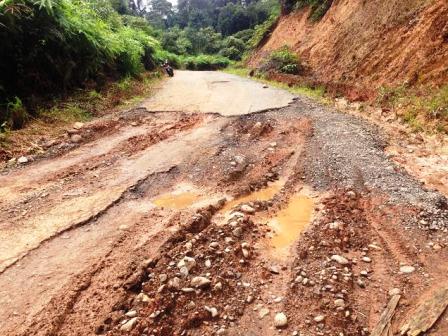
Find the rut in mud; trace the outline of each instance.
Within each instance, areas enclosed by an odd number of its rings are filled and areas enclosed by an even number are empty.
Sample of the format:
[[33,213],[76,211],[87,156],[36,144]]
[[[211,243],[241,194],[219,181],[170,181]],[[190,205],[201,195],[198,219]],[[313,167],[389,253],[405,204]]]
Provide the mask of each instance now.
[[[6,335],[275,335],[279,333],[301,335],[367,335],[373,330],[390,298],[389,291],[402,295],[390,327],[397,331],[421,300],[435,289],[446,286],[448,213],[445,196],[429,190],[391,161],[384,151],[385,141],[374,127],[354,117],[341,114],[303,98],[273,102],[279,108],[257,113],[222,116],[201,110],[199,97],[189,113],[173,112],[149,111],[148,107],[126,112],[115,120],[111,131],[56,157],[44,159],[29,166],[7,172],[1,178],[1,239],[7,243],[0,247],[0,334]],[[442,315],[428,335],[444,335],[448,330],[446,315]],[[210,85],[199,84],[213,93],[221,79],[227,88],[235,77],[220,74]],[[181,78],[179,85],[189,92]],[[164,94],[180,94],[169,89]]]

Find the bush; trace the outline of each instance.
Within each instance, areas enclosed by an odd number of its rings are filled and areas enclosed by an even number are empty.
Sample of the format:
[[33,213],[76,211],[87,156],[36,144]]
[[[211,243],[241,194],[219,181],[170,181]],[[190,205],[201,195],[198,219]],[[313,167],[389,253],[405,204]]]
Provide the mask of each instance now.
[[274,51],[270,54],[269,59],[272,62],[276,63],[276,64],[278,68],[279,69],[284,66],[292,64],[297,64],[299,63],[299,59],[297,55],[287,46],[283,46],[283,47],[279,49]]
[[[0,51],[0,105],[4,106],[16,96],[21,97],[25,106],[30,102],[23,97],[38,96],[42,97],[51,96],[75,87],[81,86],[88,80],[98,80],[107,76],[121,77],[130,75],[136,76],[145,68],[149,69],[155,66],[154,55],[161,48],[158,42],[150,35],[150,27],[139,19],[122,19],[106,0],[47,0],[43,1],[27,0],[0,0],[0,37],[2,44]],[[5,120],[5,113],[0,113],[0,123]]]
[[27,120],[28,120],[29,116],[20,98],[16,96],[14,100],[7,102],[6,120],[4,120],[2,124],[4,126],[1,128],[7,128],[8,126],[12,129],[18,129],[23,127]]
[[279,13],[274,13],[270,15],[270,16],[266,21],[259,25],[255,26],[253,35],[247,43],[249,48],[255,48],[259,46],[271,33],[275,28],[275,25],[276,27],[278,21]]
[[291,74],[299,74],[302,68],[300,64],[299,58],[288,46],[284,46],[279,49],[272,52],[271,53],[261,66],[259,70],[262,72],[266,72],[272,70],[280,71],[281,72]]
[[310,14],[309,18],[313,21],[318,21],[324,16],[331,6],[334,0],[285,0],[283,3],[283,9],[286,14],[294,10],[300,9],[310,5],[311,8]]
[[156,66],[160,66],[166,61],[174,68],[178,69],[182,67],[183,63],[182,58],[179,56],[173,53],[163,50],[157,50],[154,56],[155,62],[157,63]]
[[191,56],[187,57],[183,60],[186,69],[191,70],[205,71],[206,70],[217,70],[225,68],[230,65],[230,61],[227,57],[212,55],[200,55],[196,56]]
[[298,74],[299,72],[299,68],[297,64],[288,64],[280,68],[280,71],[284,73],[291,74]]
[[254,33],[254,29],[248,29],[237,32],[232,36],[234,37],[241,40],[245,43],[247,43],[252,37]]
[[220,55],[221,55],[235,61],[241,60],[242,56],[242,52],[235,47],[233,46],[231,47],[225,48],[220,51]]

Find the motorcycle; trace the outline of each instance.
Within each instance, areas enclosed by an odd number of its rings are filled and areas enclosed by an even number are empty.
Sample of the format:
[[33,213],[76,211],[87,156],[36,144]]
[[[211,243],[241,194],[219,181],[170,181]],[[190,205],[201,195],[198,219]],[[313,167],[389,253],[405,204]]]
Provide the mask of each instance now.
[[164,65],[163,66],[163,67],[165,71],[168,75],[169,77],[173,77],[174,75],[174,71],[172,67],[170,65],[166,64]]

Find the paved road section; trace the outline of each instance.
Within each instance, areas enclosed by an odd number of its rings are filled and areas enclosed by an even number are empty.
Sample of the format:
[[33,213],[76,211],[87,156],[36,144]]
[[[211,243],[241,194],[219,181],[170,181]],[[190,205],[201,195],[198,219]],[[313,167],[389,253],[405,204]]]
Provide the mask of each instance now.
[[237,76],[220,72],[200,71],[195,72],[191,71],[176,71],[174,77],[169,79],[159,93],[145,102],[143,106],[150,111],[175,111],[192,112],[215,113],[225,116],[241,115],[255,112],[284,107],[293,101],[294,96],[287,91],[276,89],[254,81]]

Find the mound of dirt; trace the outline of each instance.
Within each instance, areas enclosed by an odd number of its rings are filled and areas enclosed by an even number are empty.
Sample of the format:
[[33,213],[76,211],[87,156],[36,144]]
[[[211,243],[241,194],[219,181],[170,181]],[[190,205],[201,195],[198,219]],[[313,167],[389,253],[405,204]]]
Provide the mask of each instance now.
[[368,1],[348,0],[346,1],[335,1],[321,21],[314,23],[309,19],[309,10],[303,9],[281,17],[278,24],[269,39],[252,56],[249,62],[250,67],[257,67],[266,55],[282,46],[287,45],[297,52],[303,61],[311,70],[312,76],[317,82],[322,83],[356,99],[374,97],[376,89],[383,85],[398,85],[406,82],[412,84],[431,84],[440,85],[448,81],[448,4],[445,0],[429,1],[414,0]]

